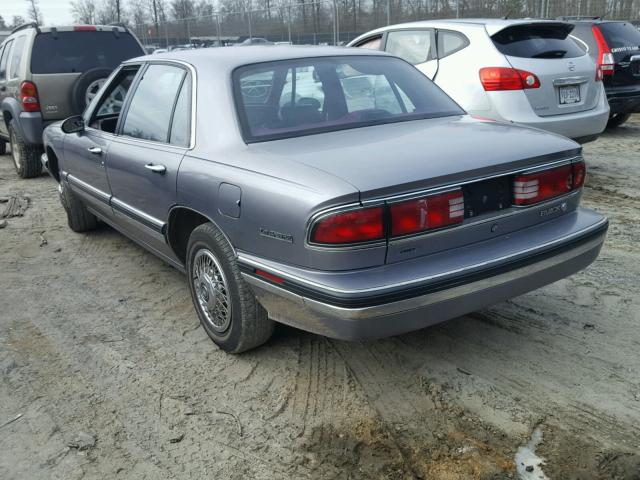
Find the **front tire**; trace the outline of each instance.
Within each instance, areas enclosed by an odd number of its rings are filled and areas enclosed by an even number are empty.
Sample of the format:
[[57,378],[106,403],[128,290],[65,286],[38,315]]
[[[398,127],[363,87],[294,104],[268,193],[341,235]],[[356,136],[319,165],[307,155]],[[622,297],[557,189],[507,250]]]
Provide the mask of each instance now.
[[42,165],[40,159],[41,149],[31,145],[27,145],[16,129],[12,126],[9,126],[9,132],[11,148],[11,153],[16,171],[21,178],[33,178],[41,175],[42,171]]
[[250,289],[242,278],[232,247],[218,228],[209,222],[195,228],[189,239],[187,250],[187,272],[190,291],[195,308],[202,325],[209,337],[222,349],[231,353],[240,353],[263,344],[271,337],[275,323],[269,319],[266,311],[258,302]]
[[631,114],[632,113],[618,113],[610,116],[610,117],[607,124],[607,128],[616,128],[620,126],[624,123],[630,118]]
[[73,231],[79,233],[89,231],[95,229],[98,223],[98,219],[91,213],[87,209],[84,203],[68,188],[63,188],[61,194],[61,201],[66,212],[69,226]]

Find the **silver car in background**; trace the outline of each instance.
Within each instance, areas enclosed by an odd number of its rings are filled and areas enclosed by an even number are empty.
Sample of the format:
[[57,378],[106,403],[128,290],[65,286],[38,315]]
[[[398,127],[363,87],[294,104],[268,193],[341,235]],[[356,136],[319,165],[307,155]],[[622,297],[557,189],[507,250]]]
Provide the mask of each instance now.
[[371,31],[353,40],[348,46],[385,50],[410,62],[431,79],[469,113],[497,120],[515,122],[557,133],[582,142],[593,140],[605,129],[609,115],[609,108],[603,87],[601,74],[583,46],[569,37],[574,25],[565,22],[540,20],[467,19],[424,21],[390,26]]

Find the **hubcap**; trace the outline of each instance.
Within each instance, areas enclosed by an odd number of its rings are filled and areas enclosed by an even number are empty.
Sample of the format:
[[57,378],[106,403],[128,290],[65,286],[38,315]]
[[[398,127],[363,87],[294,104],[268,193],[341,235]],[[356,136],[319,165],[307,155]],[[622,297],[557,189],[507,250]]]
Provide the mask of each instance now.
[[224,333],[230,325],[231,319],[231,305],[228,284],[225,276],[220,264],[214,255],[208,249],[203,249],[198,251],[194,259],[192,269],[191,276],[198,305],[206,320],[210,327],[218,333]]
[[15,137],[15,136],[12,131],[10,134],[10,141],[12,157],[15,165],[18,170],[20,169],[21,163],[20,150],[17,144]]
[[85,96],[85,106],[88,106],[103,85],[106,81],[106,78],[102,78],[94,81],[89,85],[86,91]]

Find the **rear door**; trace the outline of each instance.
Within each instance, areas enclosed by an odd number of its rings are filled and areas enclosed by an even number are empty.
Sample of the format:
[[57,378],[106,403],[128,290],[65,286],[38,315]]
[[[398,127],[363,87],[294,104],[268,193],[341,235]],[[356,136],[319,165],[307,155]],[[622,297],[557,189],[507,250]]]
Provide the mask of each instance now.
[[92,30],[80,26],[77,31],[64,31],[44,32],[37,35],[34,41],[30,67],[33,81],[37,86],[44,120],[64,119],[72,115],[82,113],[73,107],[72,96],[75,93],[86,96],[89,85],[81,92],[74,92],[74,85],[82,75],[90,71],[100,70],[104,73],[95,80],[105,79],[122,61],[145,54],[133,36],[126,32],[109,30],[105,31]]
[[164,228],[168,220],[168,213],[177,200],[176,186],[178,170],[185,153],[191,146],[192,96],[192,76],[188,69],[179,65],[160,63],[150,65],[142,74],[120,126],[119,133],[110,146],[107,167],[108,178],[113,196],[111,202],[115,216],[120,225],[157,252],[174,259],[173,254],[166,244],[164,237]]
[[387,32],[384,51],[399,57],[414,65],[430,79],[434,78],[438,69],[438,61],[434,29],[415,29],[411,30],[394,30]]
[[[9,95],[7,83],[7,73],[8,59],[13,41],[11,40],[6,42],[3,47],[0,51],[0,104]],[[8,131],[4,121],[0,121],[0,133],[4,136],[8,136]]]
[[596,66],[590,56],[569,37],[574,26],[563,22],[538,22],[540,23],[520,24],[509,26],[494,33],[490,32],[492,41],[498,50],[503,53],[512,67],[535,74],[540,81],[540,87],[523,90],[534,111],[540,116],[548,116],[575,113],[595,108],[602,90],[600,82],[596,82]]
[[640,33],[632,24],[625,22],[603,22],[597,25],[604,37],[614,57],[615,66],[613,76],[604,78],[608,85],[619,87],[626,86],[634,86],[640,83]]

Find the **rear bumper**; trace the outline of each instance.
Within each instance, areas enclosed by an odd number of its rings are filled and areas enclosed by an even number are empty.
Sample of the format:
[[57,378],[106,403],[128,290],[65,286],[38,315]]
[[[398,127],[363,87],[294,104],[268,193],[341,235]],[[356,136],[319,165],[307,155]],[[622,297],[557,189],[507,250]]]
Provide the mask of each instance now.
[[606,92],[608,101],[610,106],[611,114],[626,113],[636,113],[640,112],[640,84],[638,87],[628,88],[608,88]]
[[[606,127],[610,113],[610,109],[603,91],[595,107],[589,110],[575,113],[544,116],[540,116],[534,112],[529,102],[521,91],[513,92],[494,92],[501,94],[492,96],[495,111],[488,115],[499,120],[517,123],[562,135],[573,139],[594,138],[601,134]],[[478,112],[478,114],[487,116],[487,113]]]
[[42,116],[39,112],[21,112],[19,119],[19,126],[23,140],[29,145],[34,145],[39,146],[43,144],[43,132],[48,123],[43,121]]
[[[543,225],[466,248],[464,266],[456,260],[461,254],[457,250],[373,269],[322,275],[311,272],[304,278],[299,269],[278,268],[271,262],[262,263],[250,255],[238,254],[243,276],[259,300],[274,320],[329,337],[350,340],[385,337],[415,330],[462,315],[554,282],[583,269],[596,259],[603,244],[608,226],[607,218],[588,210],[580,209]],[[371,286],[371,278],[385,278],[384,269],[403,269],[413,276],[400,284]],[[255,276],[256,267],[286,279],[280,285]],[[448,254],[450,268],[444,268]]]

